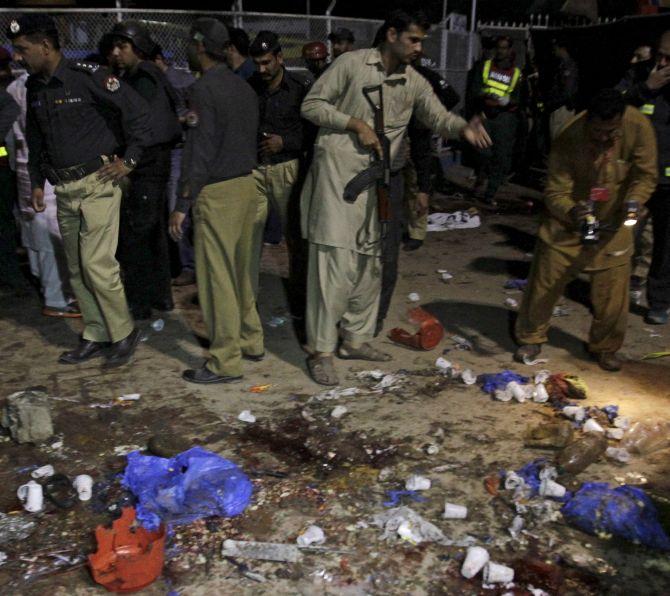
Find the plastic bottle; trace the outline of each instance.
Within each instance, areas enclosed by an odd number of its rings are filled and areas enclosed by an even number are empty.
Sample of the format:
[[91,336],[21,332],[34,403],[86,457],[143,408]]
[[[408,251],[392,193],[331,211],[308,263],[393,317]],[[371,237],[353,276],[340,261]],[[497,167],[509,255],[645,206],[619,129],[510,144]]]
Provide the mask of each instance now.
[[604,454],[608,446],[607,438],[601,433],[592,433],[568,445],[564,450],[559,453],[558,458],[559,469],[563,473],[577,474],[585,469],[591,464],[600,459]]
[[633,424],[622,442],[622,447],[632,453],[641,454],[647,454],[664,448],[670,446],[670,422],[664,421],[660,422],[648,421],[643,422],[637,422]]

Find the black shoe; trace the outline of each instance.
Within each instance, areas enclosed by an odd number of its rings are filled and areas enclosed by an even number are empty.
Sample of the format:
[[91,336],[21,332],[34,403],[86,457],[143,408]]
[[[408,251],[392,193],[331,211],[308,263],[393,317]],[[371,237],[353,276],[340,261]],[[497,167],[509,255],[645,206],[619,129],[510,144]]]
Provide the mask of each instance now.
[[668,309],[649,308],[646,314],[644,319],[645,323],[653,325],[663,325],[667,324],[670,317]]
[[423,240],[414,239],[410,238],[405,243],[403,247],[403,251],[413,251],[418,249],[422,247],[424,243]]
[[600,368],[608,372],[617,372],[621,370],[623,362],[616,352],[602,352],[593,354]]
[[169,312],[174,310],[175,306],[173,300],[169,298],[152,303],[152,307],[157,310],[163,312]]
[[242,359],[253,362],[259,362],[263,360],[265,356],[264,352],[258,355],[246,354],[242,353]]
[[204,384],[231,383],[242,379],[242,376],[221,376],[214,373],[204,366],[199,369],[189,369],[184,371],[182,375],[183,379],[191,383]]
[[106,368],[113,368],[121,366],[129,362],[141,337],[140,330],[136,328],[126,337],[122,340],[112,343],[105,363],[103,366]]
[[105,351],[110,345],[108,342],[97,342],[81,339],[78,347],[74,350],[63,352],[59,357],[58,362],[64,364],[77,364],[103,355]]

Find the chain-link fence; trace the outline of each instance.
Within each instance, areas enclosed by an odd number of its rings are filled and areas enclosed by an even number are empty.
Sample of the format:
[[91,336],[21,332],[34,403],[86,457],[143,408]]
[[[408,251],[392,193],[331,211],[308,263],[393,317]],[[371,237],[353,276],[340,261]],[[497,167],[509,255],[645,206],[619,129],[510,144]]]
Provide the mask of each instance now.
[[[176,66],[186,66],[187,33],[193,21],[202,16],[209,16],[218,18],[228,25],[244,28],[252,40],[260,30],[271,30],[279,35],[285,59],[289,68],[302,67],[301,48],[306,42],[318,40],[325,41],[329,32],[340,27],[346,27],[352,31],[356,39],[356,47],[369,47],[382,21],[321,16],[309,16],[263,13],[169,11],[165,10],[121,10],[105,11],[97,9],[85,10],[80,9],[55,11],[34,9],[30,12],[43,12],[51,14],[56,21],[64,54],[69,58],[82,59],[97,51],[98,43],[104,34],[110,31],[116,22],[129,19],[139,20],[147,26],[153,39],[161,46],[167,58],[172,60]],[[11,21],[21,14],[16,10],[0,9],[0,31],[4,34]]]
[[[20,12],[14,9],[0,9],[0,44],[9,45],[4,35],[11,21],[26,12],[39,12],[51,14],[56,21],[64,54],[71,59],[83,59],[97,52],[98,44],[104,34],[110,32],[116,22],[131,19],[140,20],[147,26],[153,39],[162,47],[164,55],[178,67],[186,67],[187,33],[194,20],[202,16],[210,16],[222,20],[226,25],[244,28],[252,40],[260,30],[271,30],[279,35],[286,64],[291,69],[304,69],[301,57],[302,46],[309,41],[326,41],[329,32],[341,27],[349,28],[355,36],[357,48],[370,47],[382,21],[378,20],[346,18],[315,15],[297,15],[239,12],[208,12],[126,9],[113,10],[95,9],[65,9],[57,11],[49,9],[30,9]],[[424,52],[460,95],[464,96],[469,57],[470,33],[446,30],[439,24],[431,28],[429,36],[424,45]]]

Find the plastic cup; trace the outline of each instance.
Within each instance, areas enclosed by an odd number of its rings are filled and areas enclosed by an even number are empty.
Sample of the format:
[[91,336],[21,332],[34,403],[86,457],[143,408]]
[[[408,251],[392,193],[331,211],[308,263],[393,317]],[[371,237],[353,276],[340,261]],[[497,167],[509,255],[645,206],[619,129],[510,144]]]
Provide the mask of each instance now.
[[540,496],[562,498],[566,492],[566,488],[560,484],[549,478],[546,478],[541,481],[539,492]]
[[52,465],[45,465],[36,469],[31,473],[31,477],[34,479],[46,478],[50,477],[54,475],[55,471]]
[[594,419],[590,418],[584,423],[583,428],[583,432],[596,433],[603,433],[604,431],[603,427]]
[[42,486],[33,480],[30,480],[27,484],[21,485],[17,491],[18,498],[22,501],[24,509],[29,512],[38,512],[43,509],[44,499]]
[[545,403],[548,401],[549,397],[548,393],[544,384],[541,383],[536,385],[533,395],[533,400],[537,403]]
[[86,501],[90,500],[92,496],[92,492],[93,480],[91,476],[84,474],[75,477],[73,481],[73,486],[77,492],[78,496],[81,501]]
[[446,502],[445,505],[443,517],[446,519],[466,519],[468,511],[466,506],[450,503]]
[[567,406],[562,409],[562,414],[567,417],[572,419],[578,422],[584,420],[586,413],[585,408],[578,406]]
[[507,566],[489,561],[484,568],[483,577],[483,581],[486,583],[504,583],[506,584],[512,582],[514,578],[514,569]]
[[461,573],[465,578],[470,579],[477,575],[482,568],[489,562],[490,557],[488,551],[482,547],[474,546],[468,548],[466,556],[461,569]]

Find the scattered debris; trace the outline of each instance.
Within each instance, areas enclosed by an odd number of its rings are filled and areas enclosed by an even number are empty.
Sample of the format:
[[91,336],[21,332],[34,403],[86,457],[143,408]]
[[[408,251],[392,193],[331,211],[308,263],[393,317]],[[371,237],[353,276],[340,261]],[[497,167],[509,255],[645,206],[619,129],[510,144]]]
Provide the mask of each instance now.
[[284,325],[289,320],[288,317],[284,316],[274,316],[269,320],[267,321],[267,325],[272,328],[276,328]]
[[243,410],[237,417],[240,421],[248,423],[255,423],[256,421],[256,417],[248,410]]
[[409,302],[420,302],[421,299],[419,294],[415,292],[413,292],[409,294],[407,298]]
[[429,490],[431,487],[431,479],[417,475],[411,475],[406,481],[405,486],[406,490],[410,491],[414,491]]
[[245,541],[226,539],[223,544],[222,552],[222,556],[226,557],[272,561],[293,563],[301,561],[303,556],[300,550],[297,546],[289,544]]
[[510,308],[515,310],[518,309],[519,305],[518,301],[515,299],[510,297],[506,297],[504,301],[504,305]]
[[428,215],[428,219],[427,232],[438,232],[459,229],[470,229],[480,227],[481,221],[476,209],[472,209],[467,211],[458,211],[451,213],[432,213]]
[[425,542],[434,542],[448,546],[466,546],[471,543],[473,539],[469,537],[459,542],[448,539],[441,530],[408,507],[403,506],[374,515],[371,519],[371,524],[384,530],[382,538],[387,540],[397,536],[414,544]]
[[523,290],[526,288],[528,281],[527,279],[511,279],[506,281],[504,285],[504,289],[513,290]]
[[466,506],[446,502],[444,507],[443,518],[448,519],[467,519],[468,510]]
[[161,526],[157,531],[151,532],[135,524],[135,510],[129,507],[123,509],[121,517],[113,522],[111,530],[99,525],[96,530],[97,552],[88,558],[94,580],[111,592],[129,592],[139,590],[149,585],[161,574],[164,562],[165,540],[165,527]]
[[326,539],[325,535],[322,529],[315,525],[310,525],[297,539],[297,545],[300,547],[307,547],[313,545],[319,545],[324,543]]
[[8,396],[2,415],[1,425],[8,429],[12,438],[19,443],[42,443],[48,439],[54,434],[54,430],[50,411],[48,395],[44,391],[29,390],[16,392]]
[[49,464],[39,467],[31,472],[31,478],[36,479],[47,478],[54,475],[55,471],[52,465]]
[[490,557],[488,551],[482,547],[476,546],[472,546],[468,548],[467,553],[461,568],[461,573],[466,579],[470,579],[476,576],[484,567],[489,561]]
[[413,334],[401,328],[397,327],[391,330],[388,336],[392,341],[418,349],[425,350],[430,350],[435,348],[444,337],[444,328],[437,318],[422,308],[417,307],[409,311],[408,315],[408,319],[411,324],[415,326],[415,331]]
[[37,526],[35,522],[24,517],[15,515],[7,515],[0,512],[0,545],[18,543],[29,537],[35,530]]
[[249,392],[254,393],[263,393],[268,391],[274,385],[270,384],[256,384],[258,385],[254,385],[249,388]]
[[345,406],[337,405],[331,412],[331,417],[338,419],[345,415],[348,411],[348,410]]
[[161,318],[159,318],[151,323],[151,327],[154,331],[159,332],[163,331],[163,330],[165,326],[165,321]]
[[128,463],[121,483],[139,499],[136,509],[137,520],[147,529],[154,530],[163,522],[170,524],[188,523],[203,517],[215,515],[233,517],[243,512],[249,503],[252,491],[252,484],[244,473],[234,463],[200,447],[194,447],[172,459],[143,455],[138,452],[132,452],[127,457]]

